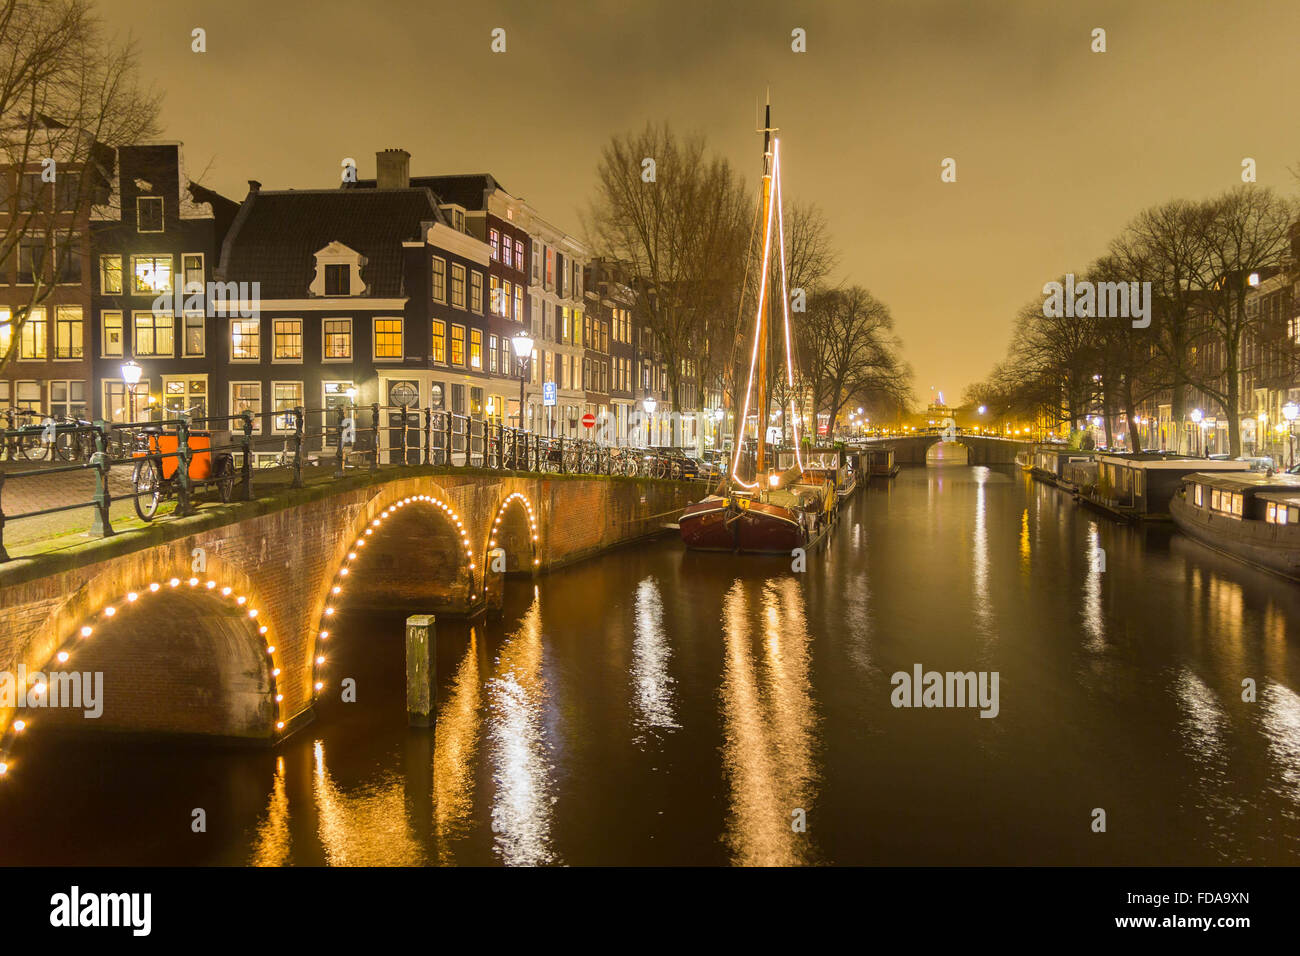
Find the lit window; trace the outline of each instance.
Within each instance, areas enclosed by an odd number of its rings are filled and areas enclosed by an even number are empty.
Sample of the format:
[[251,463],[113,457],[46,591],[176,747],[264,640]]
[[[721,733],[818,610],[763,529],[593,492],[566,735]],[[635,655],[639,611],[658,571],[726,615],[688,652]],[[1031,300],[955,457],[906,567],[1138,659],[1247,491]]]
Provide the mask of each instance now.
[[172,291],[173,264],[171,255],[163,256],[132,256],[132,269],[134,280],[133,291],[137,294],[145,295]]
[[432,320],[431,355],[432,360],[439,364],[445,364],[447,359],[446,354],[446,322],[439,320]]
[[133,354],[138,357],[171,357],[174,353],[174,318],[170,313],[158,314],[143,311],[134,313],[134,337]]
[[509,267],[513,261],[513,241],[511,236],[505,235],[502,239],[502,261]]
[[256,319],[238,319],[231,322],[231,361],[244,361],[253,362],[260,361],[260,321]]
[[401,318],[374,319],[374,359],[399,359],[403,357],[403,324]]
[[122,257],[118,255],[105,255],[100,257],[100,281],[102,294],[122,294]]
[[496,373],[498,369],[497,351],[498,345],[498,337],[495,335],[489,335],[488,351],[489,369],[490,373]]
[[301,361],[303,357],[303,344],[302,319],[276,319],[273,323],[273,361]]
[[77,306],[57,306],[55,312],[55,359],[76,359],[83,357],[83,318],[82,309]]
[[481,370],[483,366],[482,355],[482,331],[473,328],[470,332],[470,367],[477,370]]
[[[118,311],[102,311],[101,319],[102,356],[107,358],[122,357],[124,353],[123,348],[123,336],[122,313]],[[4,351],[0,349],[0,355]]]
[[281,413],[276,415],[273,426],[276,431],[293,431],[295,427],[295,420],[293,414],[283,414],[304,405],[303,397],[304,391],[303,382],[273,382],[272,387],[274,412]]
[[202,357],[205,353],[205,315],[201,312],[187,312],[184,316],[183,345],[185,357]]
[[352,339],[351,318],[334,318],[323,320],[323,338],[324,360],[341,360],[352,359]]
[[498,230],[492,228],[489,232],[490,242],[490,254],[492,260],[500,260],[500,238]]
[[465,363],[465,327],[458,325],[452,325],[451,330],[451,365],[464,367]]
[[254,433],[261,433],[261,413],[262,409],[261,382],[234,382],[230,384],[231,396],[230,406],[232,415],[241,416],[246,412],[250,413],[252,417],[252,429]]
[[48,333],[45,309],[41,308],[32,308],[20,329],[19,360],[44,360],[47,356],[47,337]]

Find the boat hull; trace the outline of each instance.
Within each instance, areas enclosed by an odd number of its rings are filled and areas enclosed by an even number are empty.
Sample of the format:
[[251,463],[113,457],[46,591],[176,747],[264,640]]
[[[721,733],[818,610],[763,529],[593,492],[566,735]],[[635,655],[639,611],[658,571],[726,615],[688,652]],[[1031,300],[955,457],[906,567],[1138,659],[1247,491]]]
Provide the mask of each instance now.
[[1198,509],[1181,496],[1175,496],[1170,503],[1169,511],[1174,523],[1184,534],[1211,548],[1248,563],[1300,581],[1300,526],[1271,524],[1257,520],[1241,520],[1214,514],[1207,509]]
[[686,507],[678,522],[680,535],[687,548],[694,550],[717,551],[735,551],[738,545],[734,525],[727,520],[730,512],[728,499],[711,496]]
[[808,535],[798,514],[790,509],[762,502],[752,501],[740,511],[736,521],[738,549],[741,553],[764,554],[789,554],[796,548],[807,547]]

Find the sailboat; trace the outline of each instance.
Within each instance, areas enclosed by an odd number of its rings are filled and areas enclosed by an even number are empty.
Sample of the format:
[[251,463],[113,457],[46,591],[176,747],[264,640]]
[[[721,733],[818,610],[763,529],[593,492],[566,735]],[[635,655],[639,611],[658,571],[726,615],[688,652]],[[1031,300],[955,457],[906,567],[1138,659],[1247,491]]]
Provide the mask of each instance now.
[[[782,208],[779,141],[772,126],[770,101],[765,108],[763,168],[760,211],[764,228],[758,305],[748,382],[729,471],[717,492],[685,508],[678,524],[683,542],[689,549],[757,554],[789,554],[796,548],[808,549],[823,541],[835,518],[836,498],[834,484],[825,474],[807,467],[800,447],[799,424],[801,419],[795,398],[794,369]],[[770,316],[770,265],[774,250],[779,257],[786,371],[794,449],[777,455],[788,460],[768,462],[765,430],[770,417],[767,405],[767,363]],[[756,453],[752,482],[740,475],[745,432],[752,404],[756,409]]]

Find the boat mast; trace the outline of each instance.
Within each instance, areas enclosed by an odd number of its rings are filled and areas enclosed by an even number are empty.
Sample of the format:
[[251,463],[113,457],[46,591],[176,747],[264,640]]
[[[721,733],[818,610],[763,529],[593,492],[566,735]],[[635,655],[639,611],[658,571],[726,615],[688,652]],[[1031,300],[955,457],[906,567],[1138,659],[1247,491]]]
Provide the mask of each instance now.
[[[759,494],[764,494],[766,490],[762,485],[765,468],[765,442],[768,418],[767,370],[768,346],[767,314],[769,309],[768,283],[765,275],[760,278],[761,296],[757,313],[758,390],[757,451],[755,481],[760,483]],[[761,222],[767,223],[772,199],[773,167],[773,155],[771,147],[771,134],[775,131],[771,124],[770,93],[765,107],[763,164]],[[769,255],[770,235],[765,235],[762,266],[765,271],[770,268]]]

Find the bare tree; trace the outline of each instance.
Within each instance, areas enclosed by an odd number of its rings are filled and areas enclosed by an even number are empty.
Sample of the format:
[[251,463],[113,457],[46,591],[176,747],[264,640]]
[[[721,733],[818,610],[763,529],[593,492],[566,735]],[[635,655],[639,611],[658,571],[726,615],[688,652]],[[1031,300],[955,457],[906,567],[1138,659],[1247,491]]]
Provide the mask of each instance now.
[[16,261],[32,282],[19,285],[20,300],[10,300],[8,347],[0,351],[0,371],[11,361],[27,318],[49,298],[69,263],[80,256],[89,205],[108,201],[113,147],[154,136],[159,97],[136,82],[136,50],[130,40],[118,44],[106,36],[89,0],[0,0],[0,168],[0,268],[7,276]]
[[888,307],[863,288],[854,286],[818,292],[810,301],[805,320],[796,327],[805,373],[812,395],[813,421],[823,411],[829,416],[828,439],[833,438],[836,419],[848,403],[905,403],[912,373],[899,356],[899,345],[893,330],[893,320]]

